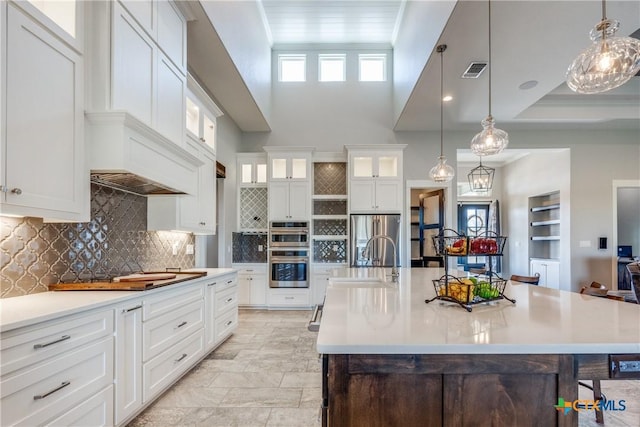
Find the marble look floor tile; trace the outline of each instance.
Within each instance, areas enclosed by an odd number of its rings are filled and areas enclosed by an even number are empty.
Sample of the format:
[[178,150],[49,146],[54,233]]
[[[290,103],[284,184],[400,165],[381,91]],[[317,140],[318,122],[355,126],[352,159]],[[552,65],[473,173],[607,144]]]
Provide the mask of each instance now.
[[164,406],[168,405],[179,408],[189,408],[212,407],[220,406],[220,404],[228,393],[229,388],[203,387],[194,387],[180,383],[173,388],[163,399],[160,403]]
[[300,403],[300,407],[316,408],[316,409],[320,407],[322,399],[322,391],[321,387],[314,387],[312,388],[303,388],[302,395]]
[[207,371],[214,372],[241,372],[245,370],[249,362],[245,362],[236,360],[212,359],[206,359],[201,362],[201,364]]
[[319,418],[319,410],[311,408],[273,408],[265,426],[272,427],[312,427],[321,425]]
[[212,387],[235,388],[255,388],[276,387],[280,386],[283,377],[283,373],[277,372],[243,372],[239,373],[235,372],[223,372],[218,375],[210,385]]
[[266,360],[256,360],[246,364],[245,372],[306,372],[308,367],[307,361],[274,359],[270,359]]
[[224,407],[274,407],[291,408],[299,406],[302,395],[302,389],[296,388],[256,388],[252,389],[242,388],[232,388],[227,394],[219,406]]
[[316,373],[306,373],[284,373],[284,376],[282,380],[281,387],[300,387],[304,388],[313,387],[321,387],[321,376]]
[[171,426],[181,426],[181,423],[187,414],[187,410],[183,408],[169,408],[152,406],[137,417],[132,422],[127,425],[130,427],[148,427]]
[[249,408],[241,407],[239,408],[211,408],[208,417],[201,420],[196,423],[196,427],[264,427],[270,415],[271,409],[267,408]]

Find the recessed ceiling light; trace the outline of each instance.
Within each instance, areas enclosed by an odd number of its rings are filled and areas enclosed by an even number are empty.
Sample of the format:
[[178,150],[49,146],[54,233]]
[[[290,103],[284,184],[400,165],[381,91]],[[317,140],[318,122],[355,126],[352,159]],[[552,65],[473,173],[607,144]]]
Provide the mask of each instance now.
[[447,102],[451,101],[454,98],[450,95],[449,95],[442,97],[442,101]]
[[533,88],[537,86],[538,82],[539,81],[534,80],[530,80],[523,83],[519,86],[519,89],[524,90],[532,89]]

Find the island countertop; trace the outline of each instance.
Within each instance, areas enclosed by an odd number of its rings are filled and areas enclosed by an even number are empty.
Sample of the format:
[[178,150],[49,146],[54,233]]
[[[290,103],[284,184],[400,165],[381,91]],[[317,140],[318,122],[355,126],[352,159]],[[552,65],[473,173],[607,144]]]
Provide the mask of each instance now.
[[[424,301],[435,296],[433,281],[444,274],[444,269],[401,269],[399,283],[390,283],[389,269],[372,268],[336,269],[328,286],[317,343],[317,352],[325,354],[553,354],[640,353],[640,305],[514,282],[507,282],[505,295],[516,300],[515,304],[504,299],[474,306],[471,313],[458,305],[437,300],[428,303]],[[455,272],[462,276],[467,273]]]

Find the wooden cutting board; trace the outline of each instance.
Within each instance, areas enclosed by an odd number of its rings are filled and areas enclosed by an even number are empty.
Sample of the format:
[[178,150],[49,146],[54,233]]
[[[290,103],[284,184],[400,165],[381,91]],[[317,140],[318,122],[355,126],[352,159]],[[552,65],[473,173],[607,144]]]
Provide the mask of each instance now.
[[116,277],[112,280],[115,282],[125,282],[148,281],[165,280],[172,279],[176,278],[177,275],[173,273],[138,273],[124,276]]
[[101,282],[79,283],[64,283],[52,284],[47,287],[51,291],[96,290],[136,291],[139,291],[148,289],[154,286],[154,282],[144,281],[146,282],[135,281],[133,282]]

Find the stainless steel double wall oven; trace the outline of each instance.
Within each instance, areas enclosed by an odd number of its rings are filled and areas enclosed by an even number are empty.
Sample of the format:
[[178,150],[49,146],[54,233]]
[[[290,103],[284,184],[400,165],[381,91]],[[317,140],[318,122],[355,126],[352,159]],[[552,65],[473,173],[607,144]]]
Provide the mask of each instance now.
[[272,221],[269,227],[269,268],[270,274],[269,287],[274,288],[309,288],[309,223],[304,221]]

